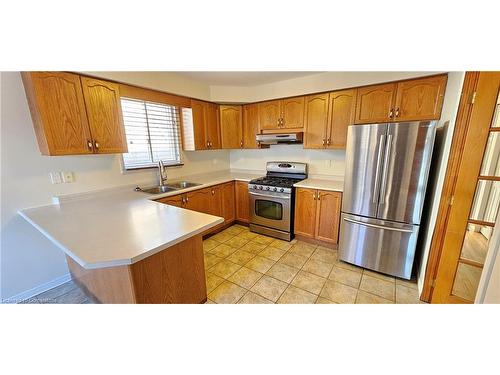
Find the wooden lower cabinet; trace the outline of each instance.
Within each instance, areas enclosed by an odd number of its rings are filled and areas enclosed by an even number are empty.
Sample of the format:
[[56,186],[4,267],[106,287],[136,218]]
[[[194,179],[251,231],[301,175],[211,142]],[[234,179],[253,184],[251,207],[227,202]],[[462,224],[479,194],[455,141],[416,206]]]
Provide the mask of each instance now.
[[230,182],[219,186],[219,189],[221,197],[221,216],[224,217],[225,225],[235,221],[236,217],[235,194],[235,186],[234,182]]
[[130,265],[119,266],[88,270],[83,268],[68,256],[67,261],[73,280],[83,289],[97,301],[103,303],[152,303],[156,304],[163,303],[204,303],[207,299],[202,239],[202,235],[197,235]]
[[323,241],[334,244],[338,244],[338,239],[340,215],[342,193],[329,191],[302,188],[298,188],[296,192],[294,233],[298,235]]
[[[237,204],[235,190],[235,182],[230,182],[181,194],[159,199],[156,201],[158,202],[174,206],[222,217],[224,218],[224,223],[213,228],[209,231],[217,230],[235,221],[237,217]],[[247,183],[242,183],[245,185],[247,207],[248,201]],[[245,214],[246,219],[241,219],[241,221],[248,221],[248,206]],[[242,213],[241,208],[238,212]]]
[[235,192],[236,214],[236,220],[247,223],[249,223],[250,219],[249,195],[248,190],[248,183],[241,181],[235,181]]
[[294,233],[314,239],[316,231],[316,211],[317,207],[316,202],[316,190],[298,188],[296,191],[295,216]]

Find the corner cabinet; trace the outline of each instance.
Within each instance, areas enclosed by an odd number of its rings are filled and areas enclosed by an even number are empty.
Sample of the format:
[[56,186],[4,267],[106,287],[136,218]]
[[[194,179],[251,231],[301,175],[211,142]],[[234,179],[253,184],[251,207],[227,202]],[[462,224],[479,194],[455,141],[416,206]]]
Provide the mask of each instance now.
[[120,105],[119,86],[111,83],[80,76],[76,74],[61,72],[23,72],[22,77],[39,147],[40,151],[43,155],[68,155],[102,153],[122,153],[127,152],[127,147]]
[[187,151],[219,149],[221,148],[221,142],[218,105],[213,103],[191,99],[191,118],[187,118],[183,109],[182,129],[183,131],[183,149]]
[[386,122],[397,122],[421,120],[432,120],[440,118],[441,112],[447,80],[447,75],[440,75],[386,84],[363,87],[358,89],[356,108],[355,124],[360,124]]
[[342,193],[336,192],[312,189],[298,188],[296,192],[295,215],[295,221],[294,228],[295,234],[329,243],[336,244],[338,243],[341,203]]
[[220,105],[219,109],[220,117],[221,141],[222,149],[234,149],[243,148],[243,143],[242,106],[238,105]]

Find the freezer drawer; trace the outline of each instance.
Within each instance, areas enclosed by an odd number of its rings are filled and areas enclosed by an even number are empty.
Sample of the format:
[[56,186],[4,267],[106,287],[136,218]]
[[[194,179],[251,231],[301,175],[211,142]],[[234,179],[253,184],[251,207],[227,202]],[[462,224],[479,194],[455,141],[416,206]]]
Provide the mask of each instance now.
[[340,260],[379,272],[407,279],[411,278],[419,226],[362,217],[343,213],[341,217],[341,224],[339,248],[339,256]]

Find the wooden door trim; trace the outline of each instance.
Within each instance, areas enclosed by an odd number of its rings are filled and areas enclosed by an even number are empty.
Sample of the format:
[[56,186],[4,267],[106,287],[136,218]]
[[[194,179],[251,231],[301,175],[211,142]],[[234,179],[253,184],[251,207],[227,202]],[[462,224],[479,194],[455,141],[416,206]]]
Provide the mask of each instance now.
[[455,125],[453,137],[449,155],[445,178],[443,184],[436,222],[431,242],[422,292],[420,298],[422,301],[429,302],[431,301],[434,285],[441,256],[450,207],[450,201],[455,189],[458,169],[461,161],[463,146],[464,145],[472,110],[472,96],[476,89],[479,76],[479,72],[466,72],[461,94]]

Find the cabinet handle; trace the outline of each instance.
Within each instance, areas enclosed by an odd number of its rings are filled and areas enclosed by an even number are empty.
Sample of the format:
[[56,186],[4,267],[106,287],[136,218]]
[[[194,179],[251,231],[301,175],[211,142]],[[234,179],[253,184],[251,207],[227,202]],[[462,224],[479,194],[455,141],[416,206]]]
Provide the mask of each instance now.
[[313,193],[313,200],[316,200],[316,193]]
[[87,140],[87,145],[89,150],[93,150],[93,144],[91,140]]
[[324,140],[323,138],[322,145],[324,146],[326,142],[325,138]]
[[395,117],[399,117],[400,111],[399,110],[399,106],[396,110],[395,115]]
[[284,127],[284,120],[285,119],[281,118],[281,127]]
[[187,196],[185,199],[185,203],[189,202],[189,198]]
[[94,146],[97,151],[99,148],[99,144],[95,139],[94,142]]
[[389,113],[389,118],[392,118],[394,113],[394,109],[393,111],[392,107]]
[[243,148],[243,140],[241,140],[240,143],[240,148]]
[[211,192],[212,195],[216,194],[215,193],[214,189],[212,189]]
[[320,200],[320,192],[318,192],[317,196],[317,200]]
[[181,197],[181,201],[183,205],[185,202],[185,198],[183,197]]
[[331,141],[330,137],[327,141],[327,145],[330,145]]

